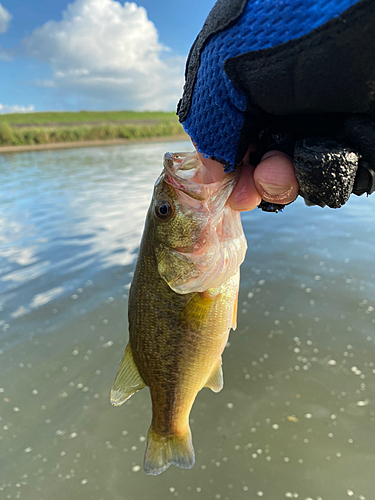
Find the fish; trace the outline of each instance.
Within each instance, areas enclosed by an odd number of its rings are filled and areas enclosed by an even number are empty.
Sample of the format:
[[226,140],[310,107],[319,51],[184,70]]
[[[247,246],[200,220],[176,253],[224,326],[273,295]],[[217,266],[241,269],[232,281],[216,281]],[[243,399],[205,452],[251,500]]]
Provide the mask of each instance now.
[[223,387],[222,356],[231,328],[236,329],[239,282],[239,268],[245,257],[247,247],[239,212],[232,210],[227,201],[238,179],[238,172],[224,174],[224,178],[216,182],[195,153],[165,153],[164,158],[164,169],[155,184],[152,200],[147,215],[135,270],[130,290],[128,307],[129,339],[112,388],[110,399],[113,406],[120,406],[136,392],[148,385],[152,403],[152,421],[149,429],[143,469],[149,475],[158,475],[172,464],[188,469],[194,466],[195,458],[189,421],[189,415],[198,392],[205,386],[218,393]]

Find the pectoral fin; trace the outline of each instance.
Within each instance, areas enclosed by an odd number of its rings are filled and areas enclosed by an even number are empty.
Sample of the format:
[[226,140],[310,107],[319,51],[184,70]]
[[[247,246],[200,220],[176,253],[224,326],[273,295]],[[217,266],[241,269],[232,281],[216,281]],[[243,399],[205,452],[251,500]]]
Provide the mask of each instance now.
[[180,323],[186,328],[193,330],[201,330],[206,324],[210,313],[211,313],[216,297],[210,297],[203,293],[195,293],[189,301],[185,306],[181,313],[180,318]]
[[223,387],[224,381],[223,382],[222,360],[220,356],[220,360],[219,362],[211,373],[210,376],[207,381],[205,387],[209,387],[212,391],[216,393],[221,391]]
[[112,387],[110,398],[111,403],[115,406],[120,406],[136,392],[145,387],[146,385],[139,373],[138,369],[134,361],[133,354],[129,343],[125,350],[125,352],[120,364],[115,380]]

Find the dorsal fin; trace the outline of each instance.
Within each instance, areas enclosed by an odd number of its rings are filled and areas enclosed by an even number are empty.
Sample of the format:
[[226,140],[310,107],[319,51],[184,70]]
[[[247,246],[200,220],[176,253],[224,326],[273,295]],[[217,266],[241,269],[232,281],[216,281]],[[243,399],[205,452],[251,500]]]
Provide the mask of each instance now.
[[145,387],[146,385],[139,373],[138,369],[134,361],[133,354],[129,343],[125,350],[125,352],[120,364],[115,380],[112,387],[110,398],[111,403],[115,406],[120,406],[136,392]]
[[216,393],[221,391],[223,387],[224,382],[223,380],[222,361],[222,360],[221,356],[219,361],[211,373],[205,385],[205,387],[209,387],[212,391]]

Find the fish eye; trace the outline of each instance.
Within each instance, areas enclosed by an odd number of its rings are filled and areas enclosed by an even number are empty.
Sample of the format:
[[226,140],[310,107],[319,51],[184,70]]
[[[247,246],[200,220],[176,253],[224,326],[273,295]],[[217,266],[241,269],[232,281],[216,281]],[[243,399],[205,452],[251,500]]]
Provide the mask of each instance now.
[[172,206],[170,202],[166,200],[160,200],[155,207],[155,210],[157,217],[163,220],[166,220],[170,218],[173,212]]

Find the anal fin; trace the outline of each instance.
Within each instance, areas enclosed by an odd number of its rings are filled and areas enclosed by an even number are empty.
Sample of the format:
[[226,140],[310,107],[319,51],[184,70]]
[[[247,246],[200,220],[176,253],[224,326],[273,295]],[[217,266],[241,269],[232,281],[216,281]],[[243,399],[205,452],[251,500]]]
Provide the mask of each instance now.
[[205,385],[205,387],[209,387],[212,391],[216,393],[221,391],[223,387],[224,384],[222,366],[222,361],[221,356],[219,361],[211,373]]
[[146,385],[139,373],[138,369],[134,361],[133,354],[129,343],[125,350],[125,352],[120,364],[115,380],[112,387],[110,398],[111,403],[115,406],[120,406],[136,392],[145,387]]

